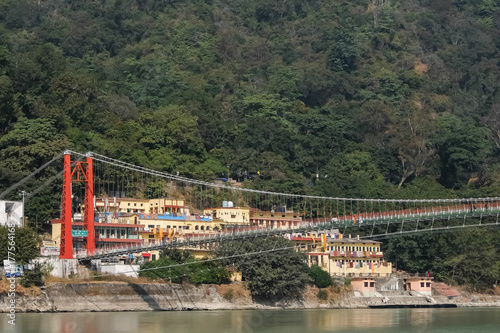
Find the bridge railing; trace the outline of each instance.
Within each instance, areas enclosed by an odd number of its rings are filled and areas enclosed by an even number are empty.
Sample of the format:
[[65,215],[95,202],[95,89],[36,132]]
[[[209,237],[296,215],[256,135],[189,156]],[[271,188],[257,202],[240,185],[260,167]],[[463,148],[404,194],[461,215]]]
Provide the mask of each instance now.
[[[436,218],[454,218],[471,216],[476,217],[488,214],[492,215],[500,212],[500,202],[490,202],[487,206],[484,204],[468,207],[465,205],[459,205],[439,207],[431,207],[431,209],[420,209],[374,213],[374,212],[355,215],[349,215],[339,216],[329,219],[325,218],[321,219],[302,220],[294,227],[287,226],[278,228],[274,228],[266,226],[251,226],[228,230],[214,234],[194,234],[188,238],[173,240],[163,240],[148,244],[131,245],[100,249],[95,251],[95,255],[110,255],[120,253],[137,253],[164,248],[168,246],[175,247],[180,247],[194,243],[219,242],[241,237],[269,234],[276,234],[275,231],[284,232],[318,227],[330,228],[352,226],[365,224],[382,223],[404,220],[414,220]],[[76,258],[88,258],[87,253],[81,251],[75,254]]]

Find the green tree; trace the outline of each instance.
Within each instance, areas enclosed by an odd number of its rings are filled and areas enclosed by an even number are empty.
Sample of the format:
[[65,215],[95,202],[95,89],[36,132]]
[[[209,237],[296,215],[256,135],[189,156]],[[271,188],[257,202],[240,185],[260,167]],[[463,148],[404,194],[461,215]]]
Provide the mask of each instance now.
[[453,115],[448,115],[440,118],[437,132],[433,140],[435,146],[441,161],[441,182],[448,187],[455,187],[469,179],[472,173],[478,171],[482,162],[484,161],[491,148],[488,142],[489,131],[483,127],[476,127],[472,119],[467,119],[463,120]]
[[46,119],[31,119],[21,118],[13,127],[9,132],[0,138],[0,169],[6,169],[15,170],[20,175],[26,175],[64,150],[69,147],[69,143],[65,136],[57,132],[53,121]]
[[[281,299],[295,297],[305,286],[309,280],[304,254],[294,251],[292,242],[280,237],[274,238],[260,238],[252,240],[224,242],[216,250],[216,256],[222,258],[230,257],[238,255],[243,256],[223,260],[227,264],[234,264],[238,270],[242,272],[243,279],[247,282],[253,296],[257,299]],[[271,251],[275,249],[280,249],[276,251]]]
[[334,29],[331,36],[331,45],[328,51],[328,66],[333,71],[345,71],[350,72],[356,69],[356,61],[361,52],[358,40],[358,36],[356,33],[355,27],[349,19],[345,22],[341,22],[339,26]]
[[[0,259],[3,266],[3,260],[9,259],[8,252],[15,253],[14,257],[17,264],[23,265],[40,256],[40,238],[35,230],[28,227],[14,228],[14,233],[9,233],[9,228],[5,227],[0,227]],[[9,249],[14,246],[14,251]]]

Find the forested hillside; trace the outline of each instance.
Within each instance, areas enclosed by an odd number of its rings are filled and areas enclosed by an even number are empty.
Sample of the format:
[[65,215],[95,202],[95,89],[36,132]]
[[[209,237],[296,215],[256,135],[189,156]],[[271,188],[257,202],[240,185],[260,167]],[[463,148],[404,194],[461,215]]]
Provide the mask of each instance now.
[[[94,151],[140,165],[209,181],[227,174],[242,181],[246,173],[252,178],[245,186],[291,192],[353,197],[437,198],[471,196],[499,196],[500,184],[499,152],[500,146],[500,0],[124,0],[0,0],[0,190],[19,180],[66,147],[82,152]],[[48,189],[46,196],[54,195],[55,205],[38,213],[44,220],[57,213],[57,196]]]

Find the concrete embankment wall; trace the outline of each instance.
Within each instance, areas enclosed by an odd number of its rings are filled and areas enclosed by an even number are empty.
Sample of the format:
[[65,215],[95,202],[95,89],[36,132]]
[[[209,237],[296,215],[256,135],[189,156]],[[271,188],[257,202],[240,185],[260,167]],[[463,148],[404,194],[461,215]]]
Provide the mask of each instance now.
[[[17,312],[62,312],[85,311],[144,311],[153,310],[160,311],[164,310],[217,309],[232,308],[232,304],[222,298],[214,285],[203,285],[199,286],[170,284],[145,284],[110,282],[86,283],[70,284],[56,283],[48,285],[38,296],[17,296]],[[11,301],[4,295],[0,295],[0,312],[6,311],[6,302]]]
[[[215,285],[204,285],[196,286],[190,285],[114,282],[66,283],[51,283],[37,295],[16,295],[16,312],[75,312],[98,311],[158,311],[181,310],[216,310],[249,309],[307,308],[365,308],[375,305],[382,304],[382,297],[354,297],[354,293],[339,295],[327,301],[319,301],[316,296],[318,290],[310,287],[304,291],[304,300],[290,303],[264,304],[254,303],[249,295],[229,301],[222,297]],[[458,306],[500,306],[500,296],[484,296],[469,298],[461,297],[450,299],[446,297],[434,297],[433,303],[438,305],[454,303]],[[428,304],[429,300],[424,297],[398,296],[391,296],[384,304],[395,305]],[[6,312],[9,299],[5,293],[0,293],[0,312]]]

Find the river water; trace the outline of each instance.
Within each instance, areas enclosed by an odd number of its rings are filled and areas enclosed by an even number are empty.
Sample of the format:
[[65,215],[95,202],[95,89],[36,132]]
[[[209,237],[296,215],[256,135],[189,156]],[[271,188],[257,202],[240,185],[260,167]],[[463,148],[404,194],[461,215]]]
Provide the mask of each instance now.
[[500,333],[500,308],[437,308],[435,309],[362,309],[306,310],[199,311],[181,312],[124,312],[102,313],[56,313],[34,314],[16,314],[16,326],[7,324],[7,314],[0,314],[0,332],[35,333],[126,333],[132,332],[149,333],[171,332],[188,333],[257,332],[266,333],[304,333],[327,332],[347,333],[360,332],[380,333],[403,332],[459,333],[471,332]]

